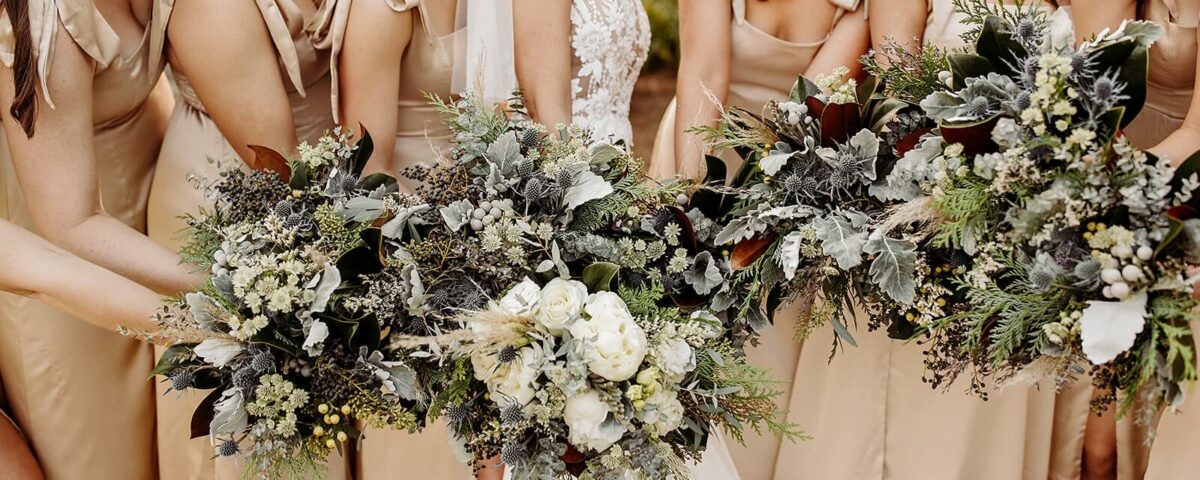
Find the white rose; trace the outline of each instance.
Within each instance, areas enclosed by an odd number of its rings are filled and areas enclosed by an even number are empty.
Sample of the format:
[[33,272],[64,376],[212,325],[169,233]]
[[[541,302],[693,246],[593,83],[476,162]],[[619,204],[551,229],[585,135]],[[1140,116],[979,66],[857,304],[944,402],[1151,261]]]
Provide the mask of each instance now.
[[671,338],[663,341],[655,348],[654,356],[657,360],[657,365],[671,383],[676,383],[682,380],[684,376],[695,368],[695,357],[691,346],[681,338]]
[[502,406],[514,404],[523,406],[531,402],[536,393],[535,382],[541,374],[541,367],[544,359],[540,350],[530,347],[526,347],[519,350],[517,354],[518,358],[510,362],[500,363],[495,355],[484,355],[480,354],[472,356],[472,364],[477,379],[485,382],[494,402]]
[[563,331],[580,316],[584,304],[588,296],[587,287],[581,282],[559,278],[554,278],[541,291],[541,296],[536,316],[536,321],[554,335],[561,335]]
[[651,432],[659,436],[664,435],[679,428],[682,423],[684,408],[674,391],[670,391],[664,388],[658,388],[653,395],[646,399],[645,404],[638,417],[649,427]]
[[500,300],[499,305],[502,310],[513,315],[533,315],[537,308],[540,295],[541,289],[537,284],[528,278],[526,278],[515,286]]
[[647,353],[647,337],[645,331],[636,324],[627,307],[617,294],[610,292],[599,292],[589,296],[584,310],[585,316],[571,325],[570,330],[573,337],[581,343],[585,360],[591,372],[610,381],[623,381],[636,374]]
[[595,390],[589,389],[567,399],[564,408],[563,418],[569,429],[569,440],[576,448],[591,450],[597,452],[604,451],[622,438],[625,433],[625,428],[618,421],[608,419],[611,413],[608,404],[603,401]]

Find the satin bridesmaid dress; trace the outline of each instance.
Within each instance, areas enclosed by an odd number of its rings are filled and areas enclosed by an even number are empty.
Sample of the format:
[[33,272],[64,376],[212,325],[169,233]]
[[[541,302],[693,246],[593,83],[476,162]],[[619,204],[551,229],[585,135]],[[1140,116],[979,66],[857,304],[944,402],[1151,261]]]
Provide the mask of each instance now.
[[[179,70],[171,69],[170,76],[176,90],[176,105],[169,121],[150,193],[148,213],[148,233],[151,238],[177,251],[185,239],[181,236],[186,224],[180,216],[196,213],[210,202],[197,186],[219,179],[221,170],[245,165],[219,130],[185,76]],[[298,140],[315,143],[323,133],[334,126],[329,100],[331,93],[328,53],[317,49],[310,39],[306,29],[315,18],[311,11],[307,16],[298,2],[308,0],[255,0],[275,47],[283,80],[287,88]],[[169,391],[169,383],[159,383],[157,399],[159,478],[166,480],[221,479],[240,479],[245,463],[237,459],[214,459],[214,450],[207,437],[190,440],[190,419],[197,405],[208,392],[195,390],[184,395]],[[330,479],[349,478],[347,460],[335,454],[329,459],[328,474]],[[157,0],[157,5],[164,13],[161,18],[163,30],[169,24],[175,0]]]
[[[1138,146],[1148,148],[1158,143],[1181,126],[1192,100],[1198,52],[1196,28],[1200,22],[1200,0],[1152,0],[1141,5],[1141,18],[1155,22],[1164,28],[1166,35],[1151,47],[1147,102],[1145,108],[1126,130],[1126,134]],[[1200,444],[1200,401],[1196,398],[1200,391],[1193,388],[1178,413],[1165,412],[1158,423],[1158,430],[1148,453],[1144,441],[1145,428],[1124,425],[1118,430],[1120,453],[1132,450],[1137,453],[1129,466],[1118,464],[1122,478],[1137,478],[1144,471],[1147,480],[1169,480],[1195,477],[1200,469],[1200,456],[1197,449]],[[1193,328],[1200,328],[1200,324],[1194,324]]]
[[[726,108],[742,108],[757,113],[771,100],[785,99],[798,76],[804,72],[829,37],[813,42],[791,42],[769,35],[746,20],[746,0],[732,0],[730,79]],[[794,379],[802,344],[792,339],[797,320],[796,307],[785,307],[775,317],[775,325],[769,334],[762,336],[760,345],[748,352],[748,357],[753,364],[769,368],[777,379]],[[745,432],[746,445],[726,441],[741,478],[745,480],[766,480],[772,478],[791,478],[787,474],[775,475],[775,463],[780,454],[781,442],[772,436]],[[650,178],[665,179],[675,177],[675,134],[677,105],[674,99],[668,106],[656,136],[648,172]],[[721,157],[729,167],[730,177],[740,166],[743,160],[732,152],[722,152]],[[857,1],[830,1],[838,7],[833,24],[846,12],[858,8]],[[795,393],[787,388],[779,398],[780,407],[786,409]],[[799,424],[801,429],[808,430],[809,425]],[[818,350],[826,352],[823,343]],[[704,464],[710,463],[706,455]]]
[[[369,164],[367,173],[382,172],[395,176],[403,168],[416,165],[430,165],[439,161],[450,146],[450,133],[443,120],[424,97],[425,93],[435,94],[444,99],[453,98],[451,89],[454,61],[455,43],[465,36],[465,30],[437,31],[425,11],[426,0],[353,0],[358,1],[383,1],[395,12],[413,11],[412,39],[402,55],[399,89],[396,141],[391,162],[385,165],[373,161]],[[471,468],[457,458],[450,447],[448,431],[441,421],[428,425],[421,433],[374,429],[367,429],[359,446],[355,466],[356,478],[360,480],[391,479],[405,476],[401,472],[412,471],[419,472],[421,478],[445,480],[473,478]],[[326,4],[312,32],[320,46],[332,50],[331,63],[335,87],[333,105],[338,109],[337,86],[338,81],[337,58],[341,51],[346,32],[351,0],[335,0]],[[411,190],[420,183],[414,180],[401,178],[402,185]],[[385,135],[391,132],[371,132],[374,136]]]
[[[97,328],[29,298],[0,293],[0,370],[10,411],[27,437],[48,478],[95,478],[99,471],[107,478],[154,479],[154,388],[146,373],[153,367],[153,351],[149,345]],[[56,33],[64,28],[76,45],[94,62],[94,140],[104,210],[137,231],[145,231],[147,197],[165,126],[171,95],[165,83],[159,83],[165,60],[150,46],[164,34],[153,21],[140,38],[120,38],[91,2],[84,0],[28,0],[35,57],[42,76],[54,74],[47,69],[56,50],[72,46],[57,44]],[[33,231],[34,225],[17,180],[6,145],[0,148],[0,217]],[[14,39],[11,23],[6,15],[0,16],[0,58],[8,67],[13,63]],[[38,135],[51,135],[55,132],[39,131]],[[155,19],[162,13],[156,9],[152,15]]]

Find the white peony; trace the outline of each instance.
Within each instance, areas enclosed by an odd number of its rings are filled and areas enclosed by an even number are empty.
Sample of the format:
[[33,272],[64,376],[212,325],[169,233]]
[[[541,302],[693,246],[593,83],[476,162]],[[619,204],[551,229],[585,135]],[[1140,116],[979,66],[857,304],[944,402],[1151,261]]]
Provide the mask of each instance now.
[[524,280],[509,290],[509,292],[499,301],[499,307],[506,312],[513,315],[532,315],[536,312],[541,292],[541,288],[534,282],[527,277]]
[[611,292],[599,292],[589,296],[584,310],[585,316],[570,326],[570,333],[582,346],[585,361],[592,373],[611,381],[623,381],[636,374],[647,353],[647,337],[645,331],[635,323],[633,316],[619,296]]
[[477,354],[472,356],[472,364],[476,378],[486,384],[494,402],[502,406],[514,404],[523,406],[531,402],[536,394],[535,382],[541,374],[542,364],[544,360],[542,352],[530,345],[517,351],[517,359],[506,363],[499,362],[496,354]]
[[666,379],[671,383],[679,383],[686,374],[695,368],[695,356],[692,348],[686,341],[680,338],[670,338],[664,340],[656,346],[654,353],[658,368],[666,375]]
[[599,394],[594,390],[589,389],[568,398],[565,404],[563,418],[569,429],[569,440],[578,449],[602,452],[621,439],[626,432],[624,426],[610,417],[611,412],[608,404],[602,400]]
[[659,436],[665,435],[679,428],[682,424],[684,408],[675,392],[659,387],[650,397],[645,400],[645,405],[638,416],[649,428],[651,432]]
[[551,333],[558,336],[579,317],[588,296],[587,287],[579,281],[556,278],[550,281],[541,291],[536,317],[537,322]]

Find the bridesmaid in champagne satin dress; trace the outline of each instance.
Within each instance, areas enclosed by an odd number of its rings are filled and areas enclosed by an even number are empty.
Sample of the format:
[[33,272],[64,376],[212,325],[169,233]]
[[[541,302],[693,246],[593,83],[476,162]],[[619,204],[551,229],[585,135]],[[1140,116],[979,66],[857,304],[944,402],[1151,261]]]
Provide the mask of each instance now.
[[[176,104],[168,125],[153,182],[149,201],[148,230],[150,237],[176,251],[181,245],[185,214],[196,214],[208,201],[197,186],[219,179],[220,170],[245,165],[242,158],[250,156],[244,144],[262,144],[294,157],[297,140],[315,143],[326,130],[333,128],[327,53],[316,48],[306,30],[317,18],[317,6],[310,0],[258,0],[237,6],[237,13],[205,11],[201,13],[184,10],[193,6],[170,0],[155,0],[165,14],[160,18],[170,35],[166,47],[171,61],[170,77],[175,85]],[[214,450],[207,437],[189,440],[191,414],[207,392],[193,391],[182,396],[177,392],[168,392],[170,384],[160,383],[157,409],[159,473],[161,479],[239,479],[245,465],[239,459],[214,459]],[[231,62],[245,68],[265,67],[265,72],[257,71],[247,84],[222,83],[226,71],[180,50],[199,47],[182,41],[197,28],[205,35],[224,35],[220,32],[206,33],[206,25],[182,24],[196,19],[184,15],[210,15],[216,23],[242,29],[234,35],[252,31],[262,44],[247,45],[243,50],[270,55],[269,62],[258,57]],[[244,89],[248,95],[277,96],[282,112],[248,111],[235,100],[224,97],[207,101],[199,92],[226,95],[230,89]],[[333,479],[349,477],[347,460],[334,454],[329,460],[328,475]],[[227,17],[237,15],[239,19],[261,22],[248,31]],[[224,124],[233,117],[254,119],[240,124]],[[188,66],[200,74],[190,78],[184,73]],[[226,137],[239,139],[236,149]],[[207,59],[222,63],[223,57]]]
[[[435,164],[449,146],[450,132],[424,96],[432,93],[446,100],[453,97],[451,89],[456,42],[462,41],[465,31],[455,29],[456,2],[445,0],[335,0],[325,5],[322,21],[313,28],[319,46],[332,50],[331,66],[335,87],[333,103],[341,124],[356,127],[361,124],[374,137],[376,150],[367,167],[367,173],[380,172],[395,175],[405,167]],[[425,427],[419,434],[391,430],[367,429],[360,444],[356,461],[356,477],[360,480],[389,479],[417,464],[424,479],[471,479],[471,469],[453,454],[445,425],[439,421]],[[403,188],[414,189],[419,181],[401,178]]]
[[[924,350],[922,345],[891,340],[882,332],[866,332],[859,317],[858,347],[849,347],[828,363],[828,348],[812,348],[827,345],[835,334],[826,326],[814,333],[800,354],[788,417],[816,437],[810,442],[783,446],[774,465],[776,476],[802,471],[804,477],[821,478],[901,479],[1035,479],[1058,478],[1058,466],[1052,454],[1055,399],[1053,391],[1011,386],[991,393],[987,401],[964,394],[965,386],[954,385],[948,391],[934,391],[924,381]],[[903,42],[915,37],[921,42],[947,48],[963,46],[959,36],[967,28],[949,0],[871,3],[870,20],[874,42],[881,43],[889,36]]]
[[[724,17],[709,20],[728,22],[728,62],[725,81],[709,77],[706,57],[721,46],[704,44],[713,37],[705,37],[689,49],[688,22],[704,21],[703,12],[681,12],[681,32],[683,51],[676,91],[679,96],[669,105],[658,130],[648,171],[651,178],[666,179],[679,175],[699,177],[700,139],[687,132],[693,125],[710,123],[716,119],[716,108],[707,97],[710,92],[728,108],[744,108],[757,113],[771,100],[785,99],[798,76],[828,73],[840,65],[854,66],[859,55],[865,53],[868,42],[862,12],[853,13],[858,7],[857,2],[819,0],[805,3],[804,10],[813,13],[803,26],[827,33],[822,34],[802,33],[797,40],[785,39],[758,26],[753,22],[785,17],[747,5],[747,0],[726,1]],[[770,368],[776,378],[790,380],[794,377],[802,345],[792,338],[797,316],[795,307],[786,307],[775,315],[776,324],[762,339],[762,343],[747,354],[754,364]],[[777,457],[782,457],[780,440],[770,435],[746,432],[746,445],[727,442],[741,479],[766,480],[772,478],[787,478],[804,470],[776,471]],[[729,167],[731,176],[742,160],[730,151],[721,155]],[[787,408],[796,392],[786,390],[779,400],[781,408]],[[679,111],[690,112],[681,117],[690,121],[684,125],[677,124]],[[823,355],[828,352],[823,343],[816,348]],[[808,431],[812,426],[799,422],[800,429]],[[706,455],[705,464],[717,462]],[[801,443],[801,448],[822,440]],[[696,24],[698,32],[709,26]],[[784,30],[787,26],[777,25],[774,30]]]
[[[1151,47],[1145,107],[1124,132],[1136,146],[1146,148],[1177,164],[1200,148],[1200,109],[1193,94],[1197,76],[1198,48],[1198,26],[1200,22],[1200,0],[1159,0],[1102,2],[1073,0],[1074,8],[1098,8],[1106,11],[1092,16],[1099,17],[1101,24],[1084,26],[1084,30],[1093,31],[1106,27],[1115,27],[1123,17],[1132,17],[1154,22],[1164,29],[1164,36]],[[1185,391],[1187,397],[1179,413],[1165,412],[1158,420],[1152,446],[1147,445],[1148,427],[1136,424],[1131,415],[1115,423],[1117,474],[1121,480],[1143,478],[1158,480],[1194,477],[1200,468],[1196,448],[1200,435],[1200,404],[1195,398],[1197,391]],[[1071,411],[1076,426],[1085,422],[1088,395],[1080,395]],[[1109,419],[1108,428],[1114,427]]]
[[[154,363],[151,346],[83,323],[34,299],[0,293],[0,373],[11,412],[27,437],[32,448],[49,478],[93,478],[98,471],[110,478],[154,479],[154,450],[153,385],[145,376]],[[148,46],[160,33],[151,19],[159,11],[130,5],[123,23],[110,23],[93,3],[86,0],[30,0],[12,5],[28,5],[34,59],[43,83],[56,74],[55,66],[82,58],[91,63],[91,138],[71,137],[80,143],[55,145],[63,150],[91,144],[93,157],[49,158],[42,156],[25,162],[79,162],[76,170],[53,175],[96,175],[103,207],[86,214],[89,223],[72,225],[77,230],[96,228],[127,238],[143,238],[148,187],[160,145],[170,99],[166,84],[159,84],[164,60]],[[31,148],[46,147],[40,139],[57,135],[54,129],[40,128],[32,141],[15,137],[24,133],[5,116],[6,143],[0,150],[0,217],[30,230],[63,221],[34,214],[58,208],[30,198],[36,208],[31,210],[25,198],[45,189],[40,186],[22,194],[21,184],[28,188],[45,179],[34,176],[18,184],[17,171],[35,171],[37,166],[18,168],[9,147],[18,143],[26,156]],[[68,85],[58,81],[37,91],[42,108],[39,118],[67,122],[47,106],[56,101],[64,113],[78,106]],[[93,242],[81,247],[75,232],[47,231],[41,232],[79,254],[106,255],[116,239],[92,237]],[[7,11],[0,19],[0,58],[7,69],[13,69],[19,40]],[[175,265],[168,252],[142,248],[142,258],[166,259],[167,268]],[[73,205],[71,192],[59,192],[57,202]],[[6,86],[4,108],[7,113],[12,89]]]

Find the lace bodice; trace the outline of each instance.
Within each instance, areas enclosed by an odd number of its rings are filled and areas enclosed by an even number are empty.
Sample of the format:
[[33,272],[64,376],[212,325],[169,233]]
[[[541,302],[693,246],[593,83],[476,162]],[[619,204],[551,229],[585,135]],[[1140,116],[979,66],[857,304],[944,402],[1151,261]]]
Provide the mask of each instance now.
[[629,118],[631,97],[641,68],[647,58],[650,41],[649,22],[641,0],[573,0],[571,13],[572,31],[571,40],[575,58],[575,75],[572,81],[573,122],[590,130],[598,139],[607,137],[632,142],[632,129]]

